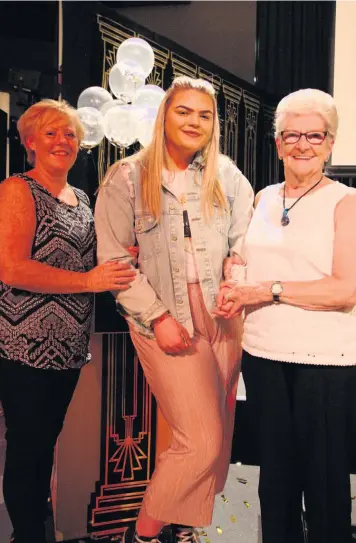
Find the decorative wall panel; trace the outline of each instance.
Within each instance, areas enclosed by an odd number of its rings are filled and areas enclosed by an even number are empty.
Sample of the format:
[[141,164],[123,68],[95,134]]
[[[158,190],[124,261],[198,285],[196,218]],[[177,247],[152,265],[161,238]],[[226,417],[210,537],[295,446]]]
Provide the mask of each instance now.
[[356,166],[327,166],[325,170],[325,174],[332,179],[340,182],[351,187],[356,188]]
[[238,139],[239,117],[239,110],[242,93],[242,89],[229,84],[224,81],[223,84],[223,92],[225,101],[224,105],[225,109],[224,130],[224,137],[223,152],[231,157],[236,164],[238,160]]
[[261,188],[263,188],[270,184],[279,182],[281,169],[280,167],[279,160],[274,137],[274,108],[263,103],[262,108],[263,121],[262,130],[262,174],[260,182],[261,184]]
[[257,147],[257,136],[258,118],[260,106],[260,102],[259,98],[243,90],[243,100],[245,108],[245,130],[244,139],[245,143],[244,148],[244,174],[249,180],[254,190],[256,189],[257,175],[256,169]]
[[103,370],[102,441],[101,476],[91,500],[89,519],[89,531],[102,534],[118,533],[136,518],[146,487],[151,475],[153,466],[155,433],[152,423],[155,413],[155,406],[152,395],[142,372],[137,355],[132,344],[128,333],[103,335]]

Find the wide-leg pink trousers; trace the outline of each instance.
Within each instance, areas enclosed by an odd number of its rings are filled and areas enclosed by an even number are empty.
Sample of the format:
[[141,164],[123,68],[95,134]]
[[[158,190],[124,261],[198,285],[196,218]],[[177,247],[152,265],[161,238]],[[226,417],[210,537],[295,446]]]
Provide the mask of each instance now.
[[181,355],[168,355],[162,352],[155,341],[141,335],[130,325],[130,333],[145,374],[162,412],[172,430],[173,438],[170,448],[161,454],[144,498],[144,507],[149,516],[160,521],[191,526],[208,526],[211,522],[215,494],[223,491],[229,467],[236,401],[236,394],[241,358],[241,319],[237,318],[230,320],[212,319],[206,310],[199,284],[189,284],[188,288],[195,333],[193,340],[194,349]]

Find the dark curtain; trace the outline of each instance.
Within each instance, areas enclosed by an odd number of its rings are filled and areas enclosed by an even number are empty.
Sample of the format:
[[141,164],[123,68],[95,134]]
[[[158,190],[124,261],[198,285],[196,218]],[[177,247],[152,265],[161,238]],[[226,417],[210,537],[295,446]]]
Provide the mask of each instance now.
[[0,181],[6,178],[6,163],[7,162],[6,158],[7,142],[7,113],[0,109]]
[[301,88],[316,88],[329,92],[332,79],[335,8],[335,1],[257,1],[257,36],[256,71],[257,85],[265,91],[278,95],[284,95]]

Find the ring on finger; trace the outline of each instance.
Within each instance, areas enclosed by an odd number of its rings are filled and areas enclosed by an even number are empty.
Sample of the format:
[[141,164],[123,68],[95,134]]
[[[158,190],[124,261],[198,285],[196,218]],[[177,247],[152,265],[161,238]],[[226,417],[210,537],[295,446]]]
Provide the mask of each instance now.
[[231,298],[233,294],[233,291],[232,290],[225,295],[224,296],[225,300],[229,301]]

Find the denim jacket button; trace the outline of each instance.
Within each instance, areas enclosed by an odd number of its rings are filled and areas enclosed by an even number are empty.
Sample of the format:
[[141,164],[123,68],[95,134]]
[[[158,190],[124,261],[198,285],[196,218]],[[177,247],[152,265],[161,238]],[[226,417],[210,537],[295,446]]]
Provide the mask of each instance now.
[[177,241],[178,238],[176,237],[178,236],[172,235],[171,238],[172,241]]
[[174,267],[174,272],[179,272],[179,267]]
[[183,304],[183,299],[182,298],[178,298],[177,300],[177,304],[181,304],[179,305]]

